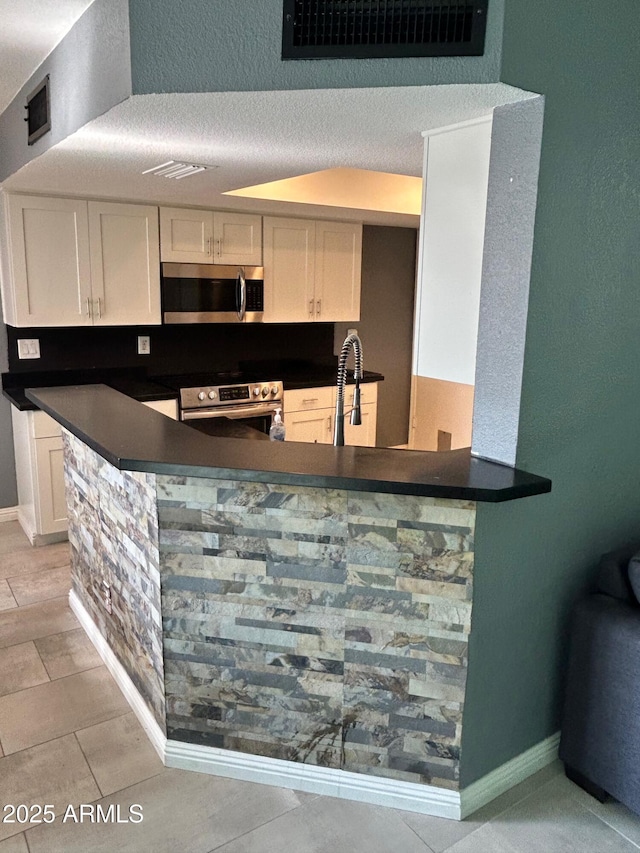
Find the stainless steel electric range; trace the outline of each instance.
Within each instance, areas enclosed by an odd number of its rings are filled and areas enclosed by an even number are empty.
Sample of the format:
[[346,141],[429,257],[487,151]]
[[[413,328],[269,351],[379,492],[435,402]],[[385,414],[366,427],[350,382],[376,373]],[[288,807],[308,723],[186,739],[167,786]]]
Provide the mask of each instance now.
[[278,380],[249,381],[243,373],[224,373],[198,374],[162,377],[157,380],[178,393],[179,419],[206,434],[219,435],[219,426],[214,423],[215,419],[226,417],[268,435],[276,407],[283,407],[283,382]]

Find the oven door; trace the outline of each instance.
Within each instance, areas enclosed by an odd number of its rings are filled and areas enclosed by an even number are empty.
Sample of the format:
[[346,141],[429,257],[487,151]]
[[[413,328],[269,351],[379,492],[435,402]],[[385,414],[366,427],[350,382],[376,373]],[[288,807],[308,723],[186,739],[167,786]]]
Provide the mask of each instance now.
[[[202,409],[182,412],[181,419],[188,425],[206,434],[218,436],[230,435],[220,423],[220,418],[227,418],[232,420],[239,426],[249,427],[261,434],[268,436],[276,406],[283,406],[280,402],[273,401],[268,404],[257,404],[245,406],[239,406],[219,407],[215,409]],[[249,432],[246,437],[251,437]]]

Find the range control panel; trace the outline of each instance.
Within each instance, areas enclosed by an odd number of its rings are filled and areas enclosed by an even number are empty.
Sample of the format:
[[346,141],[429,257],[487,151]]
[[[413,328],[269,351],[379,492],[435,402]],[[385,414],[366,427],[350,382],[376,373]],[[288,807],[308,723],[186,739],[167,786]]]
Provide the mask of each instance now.
[[180,403],[183,410],[190,409],[207,408],[268,402],[281,403],[283,395],[282,381],[271,381],[269,382],[245,383],[235,385],[217,386],[205,386],[197,388],[184,388],[180,390]]

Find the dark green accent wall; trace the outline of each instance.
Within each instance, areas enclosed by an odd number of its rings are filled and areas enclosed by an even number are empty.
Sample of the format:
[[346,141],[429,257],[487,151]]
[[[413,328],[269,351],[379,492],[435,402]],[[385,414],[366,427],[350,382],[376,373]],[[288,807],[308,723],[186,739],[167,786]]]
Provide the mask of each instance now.
[[[499,78],[504,0],[490,0],[484,56],[359,60],[325,60],[281,61],[283,0],[129,0],[133,93],[240,91],[391,86],[497,82]],[[251,115],[238,118],[251,122]]]
[[501,82],[545,94],[546,103],[525,357],[517,466],[553,478],[553,493],[500,506],[478,505],[474,610],[460,780],[466,785],[559,730],[570,605],[589,586],[600,554],[640,535],[640,100],[638,96],[640,27],[637,0],[618,0],[615,4],[578,0],[506,0]]

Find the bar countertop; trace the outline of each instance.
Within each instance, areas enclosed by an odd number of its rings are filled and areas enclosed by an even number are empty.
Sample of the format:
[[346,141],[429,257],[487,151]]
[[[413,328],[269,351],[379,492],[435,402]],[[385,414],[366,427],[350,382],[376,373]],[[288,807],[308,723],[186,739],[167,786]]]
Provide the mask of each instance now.
[[294,442],[249,441],[243,438],[211,437],[171,419],[103,384],[26,389],[26,397],[118,469],[185,476],[220,478],[464,500],[499,502],[550,492],[551,480],[518,469],[473,457],[469,448],[444,452],[412,451],[364,447],[342,447]]

